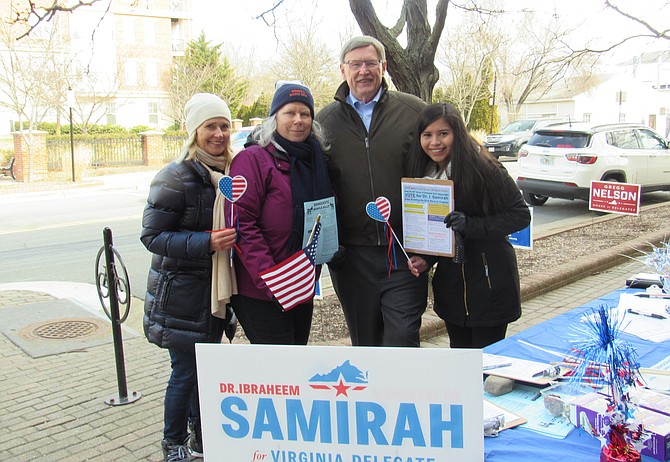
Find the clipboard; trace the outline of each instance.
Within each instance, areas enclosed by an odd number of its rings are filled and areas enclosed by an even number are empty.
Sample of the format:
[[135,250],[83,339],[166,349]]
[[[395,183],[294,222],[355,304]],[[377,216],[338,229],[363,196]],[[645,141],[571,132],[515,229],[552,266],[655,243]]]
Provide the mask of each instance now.
[[443,219],[455,208],[454,201],[454,182],[450,180],[415,178],[401,178],[402,217],[403,227],[403,247],[406,251],[420,254],[453,257],[455,253],[455,241],[454,232],[447,228]]
[[499,415],[504,415],[504,426],[499,430],[504,430],[518,426],[527,423],[528,420],[497,405],[484,398],[483,402],[484,416],[484,420]]
[[551,364],[498,355],[483,353],[483,363],[485,368],[489,364],[506,364],[502,367],[482,370],[484,374],[497,376],[511,379],[520,382],[544,386],[556,381],[558,376],[551,376],[535,375],[551,367]]

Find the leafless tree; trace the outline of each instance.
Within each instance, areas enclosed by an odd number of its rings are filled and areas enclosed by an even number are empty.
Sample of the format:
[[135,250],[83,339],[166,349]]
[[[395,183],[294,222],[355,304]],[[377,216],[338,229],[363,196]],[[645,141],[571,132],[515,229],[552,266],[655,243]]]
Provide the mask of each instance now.
[[572,31],[564,26],[559,16],[552,16],[548,23],[541,20],[532,12],[521,13],[514,30],[517,34],[505,36],[501,41],[496,54],[496,70],[499,92],[511,117],[518,113],[521,107],[532,93],[536,98],[544,95],[555,85],[571,75],[588,73],[598,56],[585,50],[575,51],[568,46],[568,37]]
[[478,16],[469,15],[457,26],[450,33],[441,47],[437,59],[445,70],[446,96],[462,114],[466,125],[470,123],[470,119],[476,103],[490,98],[492,89],[488,87],[492,77],[497,52],[501,36]]
[[[19,42],[15,37],[25,33],[25,28],[19,24],[0,23],[0,105],[15,113],[18,120],[18,129],[28,148],[29,163],[33,162],[30,147],[34,144],[33,135],[37,125],[50,110],[61,107],[66,102],[62,90],[67,87],[66,83],[70,65],[65,51],[57,38],[56,27],[40,29],[40,33],[31,36]],[[28,126],[24,128],[26,121]]]
[[[387,53],[388,71],[398,89],[418,96],[426,101],[431,101],[433,89],[439,78],[439,73],[434,63],[437,49],[444,28],[449,0],[438,0],[435,11],[435,20],[432,27],[428,19],[427,0],[405,0],[396,23],[391,27],[387,27],[380,21],[370,0],[349,0],[351,10],[363,33],[374,36],[384,44]],[[406,31],[406,46],[402,46],[398,38]]]
[[278,60],[271,68],[271,72],[276,80],[298,80],[311,89],[317,107],[323,107],[331,101],[336,88],[341,79],[337,70],[337,63],[333,53],[318,36],[318,26],[312,23],[302,28],[289,31],[288,39],[280,45],[280,52]]

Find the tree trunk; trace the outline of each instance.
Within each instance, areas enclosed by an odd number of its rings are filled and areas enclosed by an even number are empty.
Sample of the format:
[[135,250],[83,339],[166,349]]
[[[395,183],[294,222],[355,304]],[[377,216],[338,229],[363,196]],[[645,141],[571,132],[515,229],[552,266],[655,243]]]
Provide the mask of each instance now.
[[[363,33],[377,38],[385,46],[388,64],[388,71],[396,87],[401,91],[415,95],[431,104],[433,89],[439,78],[439,73],[434,63],[436,52],[445,22],[449,0],[439,0],[436,9],[436,20],[432,30],[427,17],[427,0],[405,0],[397,25],[392,30],[381,23],[370,0],[350,0],[350,8]],[[407,29],[407,47],[403,49],[397,39],[405,25]]]

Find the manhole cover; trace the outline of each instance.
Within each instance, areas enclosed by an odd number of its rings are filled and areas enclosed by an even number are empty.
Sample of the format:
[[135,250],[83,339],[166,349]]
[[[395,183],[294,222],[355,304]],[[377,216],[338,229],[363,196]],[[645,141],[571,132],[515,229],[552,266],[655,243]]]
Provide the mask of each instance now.
[[104,322],[93,319],[74,318],[42,322],[27,326],[19,331],[20,336],[27,339],[56,340],[67,340],[87,338],[98,334],[106,325]]

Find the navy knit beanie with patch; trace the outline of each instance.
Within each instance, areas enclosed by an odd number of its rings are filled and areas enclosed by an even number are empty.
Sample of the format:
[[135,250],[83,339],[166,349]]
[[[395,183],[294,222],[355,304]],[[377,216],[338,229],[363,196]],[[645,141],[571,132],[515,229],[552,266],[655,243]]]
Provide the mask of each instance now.
[[282,107],[287,104],[296,102],[305,104],[309,108],[312,119],[314,116],[314,101],[309,89],[304,85],[292,82],[288,82],[280,85],[276,90],[270,108],[270,117],[274,114]]

